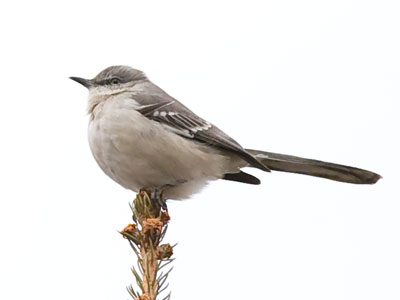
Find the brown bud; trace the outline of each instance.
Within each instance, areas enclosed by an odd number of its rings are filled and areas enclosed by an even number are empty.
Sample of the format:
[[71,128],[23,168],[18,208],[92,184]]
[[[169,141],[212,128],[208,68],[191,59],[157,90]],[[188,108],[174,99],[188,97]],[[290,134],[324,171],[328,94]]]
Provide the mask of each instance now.
[[149,219],[145,219],[142,224],[142,228],[143,234],[147,234],[153,230],[154,230],[156,234],[161,234],[161,232],[163,224],[160,220],[159,218],[147,218]]
[[146,294],[144,294],[135,299],[136,300],[150,300],[150,297]]
[[167,211],[162,211],[160,217],[160,219],[163,224],[164,225],[168,223],[170,219],[170,217]]
[[128,225],[123,229],[121,233],[124,234],[122,233],[127,233],[133,235],[136,230],[136,225],[134,224],[130,224]]
[[144,197],[146,196],[150,196],[151,192],[149,190],[145,189],[141,189],[139,192],[140,196]]
[[[130,224],[124,228],[121,233],[125,239],[126,238],[133,240],[136,244],[141,240],[141,236],[140,232],[136,226],[135,224]],[[127,236],[128,235],[130,236]]]
[[170,258],[173,254],[173,250],[172,246],[168,243],[169,244],[163,244],[157,247],[156,252],[157,259],[162,260],[162,259],[166,259]]

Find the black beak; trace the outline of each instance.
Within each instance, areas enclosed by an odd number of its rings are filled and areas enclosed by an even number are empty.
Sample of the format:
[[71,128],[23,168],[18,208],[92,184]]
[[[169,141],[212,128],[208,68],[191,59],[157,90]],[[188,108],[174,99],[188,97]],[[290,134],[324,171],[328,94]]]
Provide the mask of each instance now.
[[78,77],[68,77],[71,79],[81,84],[87,88],[89,88],[93,85],[91,81],[91,80]]

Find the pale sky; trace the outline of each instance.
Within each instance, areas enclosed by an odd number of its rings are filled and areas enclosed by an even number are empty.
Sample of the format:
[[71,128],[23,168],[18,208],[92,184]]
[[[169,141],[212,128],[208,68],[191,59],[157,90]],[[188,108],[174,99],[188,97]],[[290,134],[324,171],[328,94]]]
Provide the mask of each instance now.
[[144,71],[153,82],[205,119],[215,124],[245,147],[329,161],[367,169],[381,174],[384,178],[374,186],[358,186],[298,175],[275,172],[269,174],[253,169],[245,170],[261,179],[262,185],[255,186],[223,181],[214,182],[190,200],[169,203],[171,222],[165,242],[176,243],[174,268],[169,279],[173,299],[335,299],[400,299],[400,194],[399,190],[400,68],[400,3],[396,1],[231,1],[4,1],[0,4],[2,108],[0,114],[2,188],[0,192],[0,299],[92,299],[101,300],[130,299],[125,287],[135,281],[129,268],[136,263],[134,253],[117,232],[132,221],[128,203],[136,196],[112,181],[98,167],[91,154],[87,141],[86,89],[70,80],[69,76],[92,77],[109,65],[124,64]]

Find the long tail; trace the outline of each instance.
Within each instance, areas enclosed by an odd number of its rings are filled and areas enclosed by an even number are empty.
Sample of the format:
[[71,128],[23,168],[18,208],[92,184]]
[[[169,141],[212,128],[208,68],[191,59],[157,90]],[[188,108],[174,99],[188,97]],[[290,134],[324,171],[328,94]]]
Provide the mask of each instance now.
[[374,184],[382,177],[379,175],[369,171],[347,166],[320,161],[311,159],[307,159],[294,156],[280,154],[255,150],[246,149],[246,151],[253,155],[266,166],[272,170],[309,175],[311,176],[320,177],[343,182],[358,184]]

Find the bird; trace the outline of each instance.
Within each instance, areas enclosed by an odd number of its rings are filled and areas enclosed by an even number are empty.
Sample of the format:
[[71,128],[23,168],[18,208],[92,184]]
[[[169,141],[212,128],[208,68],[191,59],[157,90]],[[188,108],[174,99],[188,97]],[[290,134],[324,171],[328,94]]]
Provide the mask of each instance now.
[[125,188],[137,192],[144,190],[150,192],[152,196],[161,201],[186,199],[197,193],[211,181],[221,179],[255,185],[260,184],[260,179],[243,171],[243,167],[252,167],[267,172],[278,171],[302,174],[353,184],[374,184],[382,177],[373,172],[353,167],[294,156],[244,148],[236,141],[213,124],[200,117],[155,84],[151,82],[144,72],[127,66],[118,65],[106,68],[92,79],[77,77],[69,77],[89,90],[87,112],[89,116],[88,138],[91,151],[100,168],[112,179]]

